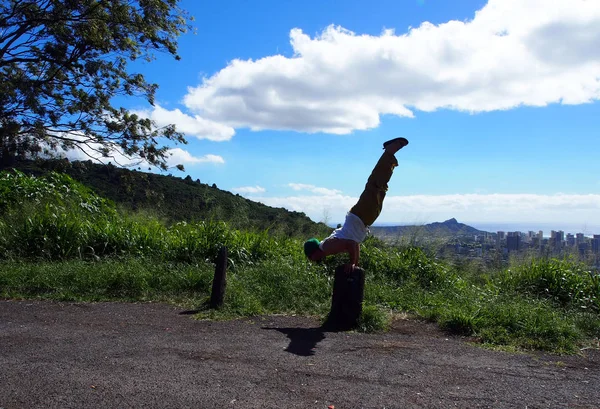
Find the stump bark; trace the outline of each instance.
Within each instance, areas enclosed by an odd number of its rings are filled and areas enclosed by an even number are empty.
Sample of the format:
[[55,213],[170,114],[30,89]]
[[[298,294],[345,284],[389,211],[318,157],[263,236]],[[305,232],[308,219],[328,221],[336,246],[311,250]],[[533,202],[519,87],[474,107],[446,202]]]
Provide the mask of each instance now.
[[210,308],[216,309],[222,307],[225,294],[226,282],[227,254],[228,254],[227,249],[224,245],[220,250],[217,257],[214,277],[212,287],[210,302]]
[[344,331],[356,328],[362,311],[362,304],[364,297],[365,274],[363,269],[356,267],[352,273],[345,273],[343,264],[336,268],[334,282],[331,310],[327,320],[325,326],[331,329]]

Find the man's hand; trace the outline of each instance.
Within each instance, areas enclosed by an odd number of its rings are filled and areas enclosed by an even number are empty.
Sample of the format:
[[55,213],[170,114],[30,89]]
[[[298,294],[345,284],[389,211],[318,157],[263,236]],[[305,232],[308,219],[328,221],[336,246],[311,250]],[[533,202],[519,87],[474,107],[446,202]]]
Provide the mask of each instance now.
[[347,274],[351,274],[357,266],[354,264],[350,263],[346,263],[345,265],[344,263],[344,272]]

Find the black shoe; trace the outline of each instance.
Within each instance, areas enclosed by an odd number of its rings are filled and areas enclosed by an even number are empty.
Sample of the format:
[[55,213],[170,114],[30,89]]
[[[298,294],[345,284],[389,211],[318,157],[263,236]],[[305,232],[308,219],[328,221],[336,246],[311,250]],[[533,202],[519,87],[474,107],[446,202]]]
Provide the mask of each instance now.
[[383,148],[385,149],[387,146],[388,145],[397,141],[401,141],[402,143],[402,147],[406,146],[409,143],[407,139],[402,137],[398,137],[400,138],[395,138],[387,141],[383,143]]

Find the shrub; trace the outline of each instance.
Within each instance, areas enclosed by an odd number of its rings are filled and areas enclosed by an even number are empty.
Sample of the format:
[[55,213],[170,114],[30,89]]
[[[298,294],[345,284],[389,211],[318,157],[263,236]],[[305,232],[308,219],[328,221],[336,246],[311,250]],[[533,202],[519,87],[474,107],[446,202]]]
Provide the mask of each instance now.
[[582,339],[583,334],[566,313],[556,310],[547,302],[543,300],[531,300],[506,296],[501,296],[483,305],[478,314],[479,322],[475,330],[476,334],[482,338],[482,342],[497,345],[513,345],[521,348],[545,350],[556,352],[574,352],[578,341]]
[[358,331],[363,332],[369,333],[382,331],[386,331],[389,327],[391,319],[390,318],[390,314],[373,305],[363,305],[362,312],[359,318],[358,327]]
[[501,273],[495,281],[499,288],[506,292],[512,291],[548,299],[563,307],[569,307],[590,308],[596,311],[600,310],[600,277],[585,268],[583,264],[571,259],[538,259]]
[[0,172],[0,211],[6,212],[11,209],[20,209],[24,206],[32,204],[42,208],[47,207],[54,209],[66,209],[79,212],[86,215],[101,215],[107,213],[115,214],[114,205],[93,193],[90,189],[76,182],[68,175],[52,172],[43,177],[28,176],[17,170]]

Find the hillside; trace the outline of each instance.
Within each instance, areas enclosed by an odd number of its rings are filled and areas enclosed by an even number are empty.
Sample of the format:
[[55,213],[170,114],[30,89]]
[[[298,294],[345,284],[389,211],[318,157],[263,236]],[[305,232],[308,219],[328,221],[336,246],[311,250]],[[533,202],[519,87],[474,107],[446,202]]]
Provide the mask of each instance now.
[[239,195],[219,189],[215,184],[209,185],[198,180],[194,181],[189,175],[184,179],[170,175],[161,175],[94,163],[90,161],[72,162],[64,160],[19,161],[11,166],[28,174],[41,175],[52,171],[63,172],[89,187],[101,196],[111,200],[120,207],[135,212],[146,212],[165,220],[168,224],[180,221],[216,220],[225,221],[237,228],[263,230],[293,236],[325,235],[331,230],[325,224],[312,222],[304,213],[289,211],[282,208],[274,208],[247,199]]
[[372,234],[377,237],[383,239],[394,239],[406,237],[413,239],[414,238],[424,239],[429,238],[451,238],[465,236],[473,236],[477,235],[492,234],[458,222],[456,219],[452,218],[443,222],[435,222],[430,224],[422,225],[390,226],[374,226],[370,227]]

